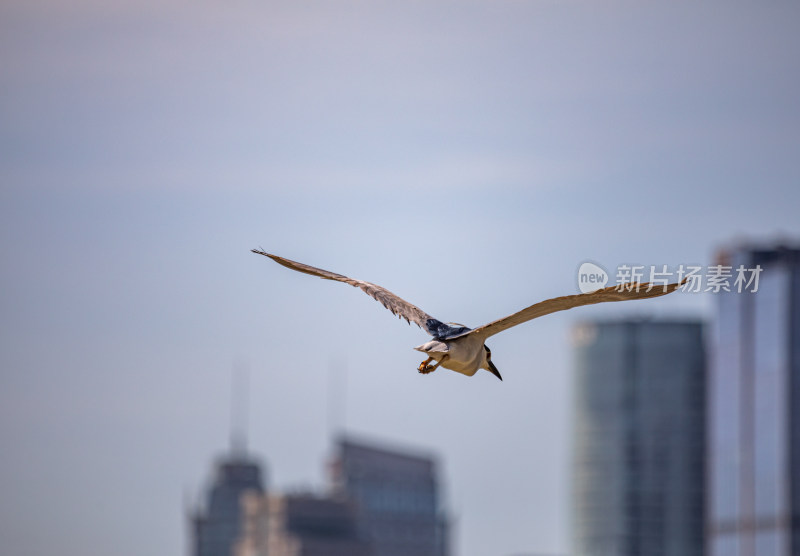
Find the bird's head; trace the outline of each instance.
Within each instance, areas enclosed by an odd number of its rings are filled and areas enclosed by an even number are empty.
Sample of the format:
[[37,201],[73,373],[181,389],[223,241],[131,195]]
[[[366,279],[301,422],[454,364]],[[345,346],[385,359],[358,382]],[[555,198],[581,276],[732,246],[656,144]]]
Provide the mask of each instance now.
[[483,361],[480,368],[487,370],[493,374],[502,381],[502,377],[496,367],[493,363],[491,359],[491,351],[484,343],[484,356]]

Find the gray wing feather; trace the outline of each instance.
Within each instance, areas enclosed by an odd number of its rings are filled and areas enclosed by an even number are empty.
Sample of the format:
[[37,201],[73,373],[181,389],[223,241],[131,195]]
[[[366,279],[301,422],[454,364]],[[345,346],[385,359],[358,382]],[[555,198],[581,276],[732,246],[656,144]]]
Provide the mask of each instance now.
[[513,314],[476,328],[461,335],[474,334],[487,338],[514,326],[545,315],[581,306],[600,303],[632,300],[658,297],[672,292],[686,282],[686,278],[683,282],[670,284],[666,286],[662,285],[654,286],[652,290],[648,291],[649,283],[638,284],[638,287],[626,288],[637,284],[624,284],[620,286],[613,286],[598,290],[594,292],[559,297],[540,302]]
[[325,279],[343,282],[360,289],[379,302],[387,309],[399,317],[405,319],[408,323],[413,322],[434,336],[435,326],[438,321],[414,305],[406,301],[382,287],[368,282],[351,278],[335,273],[297,262],[259,250],[253,249],[251,252],[265,256],[290,269]]

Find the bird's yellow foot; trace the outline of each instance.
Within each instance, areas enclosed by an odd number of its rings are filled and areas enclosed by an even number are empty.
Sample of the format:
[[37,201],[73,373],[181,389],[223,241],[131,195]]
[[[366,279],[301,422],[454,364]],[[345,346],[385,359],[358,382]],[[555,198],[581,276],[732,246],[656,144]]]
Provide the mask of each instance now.
[[419,365],[418,370],[421,374],[428,374],[436,370],[438,367],[448,356],[444,354],[444,357],[433,365],[428,365],[434,358],[429,358],[424,361]]
[[418,369],[419,373],[426,374],[427,374],[433,371],[429,370],[429,366],[428,364],[434,359],[430,357],[424,361],[419,365]]

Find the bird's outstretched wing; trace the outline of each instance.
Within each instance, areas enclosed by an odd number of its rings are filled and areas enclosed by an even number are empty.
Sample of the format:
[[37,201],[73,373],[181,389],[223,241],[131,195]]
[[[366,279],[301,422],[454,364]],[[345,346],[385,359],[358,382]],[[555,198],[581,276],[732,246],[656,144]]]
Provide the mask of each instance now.
[[509,316],[502,318],[459,335],[476,334],[482,336],[484,339],[517,325],[548,314],[581,306],[600,303],[642,299],[657,297],[671,293],[688,280],[684,278],[683,282],[664,285],[653,286],[648,292],[649,283],[634,284],[624,284],[620,286],[613,286],[588,293],[564,296],[551,299],[537,303]]
[[382,287],[365,281],[355,279],[297,262],[275,255],[267,253],[262,250],[253,249],[252,252],[271,258],[276,262],[290,269],[325,279],[343,282],[360,289],[379,302],[396,316],[415,323],[434,337],[440,336],[443,329],[451,329],[447,326],[415,306]]

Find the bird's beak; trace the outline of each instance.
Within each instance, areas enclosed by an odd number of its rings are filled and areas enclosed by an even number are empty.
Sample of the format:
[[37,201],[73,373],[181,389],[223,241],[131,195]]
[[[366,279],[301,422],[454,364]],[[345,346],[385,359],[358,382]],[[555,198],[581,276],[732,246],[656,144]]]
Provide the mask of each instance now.
[[490,372],[495,375],[498,379],[503,380],[498,370],[491,360],[490,360],[488,361],[487,361],[489,368]]

